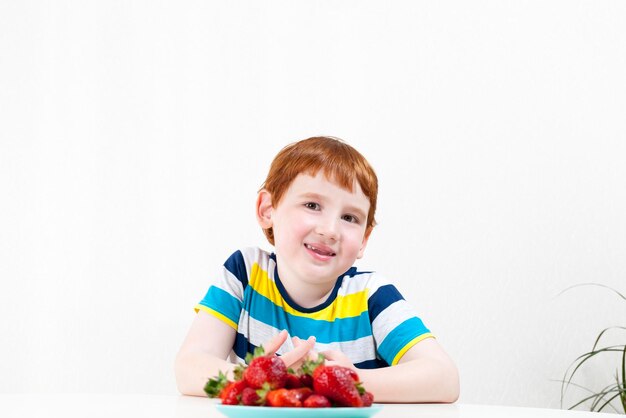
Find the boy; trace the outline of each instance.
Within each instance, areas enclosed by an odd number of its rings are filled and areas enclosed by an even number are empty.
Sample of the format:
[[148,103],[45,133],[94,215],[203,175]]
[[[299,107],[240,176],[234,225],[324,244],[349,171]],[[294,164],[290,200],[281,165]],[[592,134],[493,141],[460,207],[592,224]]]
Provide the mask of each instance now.
[[196,308],[198,314],[176,358],[176,379],[181,394],[204,395],[203,387],[207,379],[223,371],[230,374],[235,365],[261,344],[267,353],[278,353],[287,366],[296,368],[301,361],[320,352],[324,354],[328,364],[337,364],[355,369],[367,390],[372,392],[376,402],[455,402],[459,394],[458,373],[454,364],[393,285],[376,273],[358,271],[351,265],[362,256],[374,226],[378,184],[374,170],[360,153],[342,141],[332,137],[314,137],[287,146],[274,158],[266,181],[256,197],[256,217],[268,240],[276,248],[271,254],[257,248],[248,248],[234,253],[225,263],[221,275]]

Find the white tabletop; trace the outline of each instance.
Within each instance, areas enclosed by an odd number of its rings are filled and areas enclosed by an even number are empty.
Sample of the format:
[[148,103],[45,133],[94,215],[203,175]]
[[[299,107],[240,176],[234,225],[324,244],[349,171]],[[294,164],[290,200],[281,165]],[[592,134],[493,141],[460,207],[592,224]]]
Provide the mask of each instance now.
[[[86,418],[112,417],[155,418],[226,418],[215,409],[216,400],[204,398],[170,395],[116,395],[94,394],[0,394],[0,417],[22,417],[37,418],[41,417]],[[373,417],[378,418],[416,417],[431,418],[495,418],[508,417],[559,418],[578,418],[606,416],[616,416],[612,414],[602,414],[580,411],[463,404],[442,405],[436,404],[384,404],[382,410]]]

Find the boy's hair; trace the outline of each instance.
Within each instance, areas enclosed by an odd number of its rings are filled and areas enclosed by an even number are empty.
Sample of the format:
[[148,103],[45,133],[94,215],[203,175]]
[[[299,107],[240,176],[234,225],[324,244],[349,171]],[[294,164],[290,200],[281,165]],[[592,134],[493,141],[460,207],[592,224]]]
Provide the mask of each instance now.
[[[339,138],[322,136],[305,139],[288,145],[279,152],[274,159],[262,188],[271,193],[272,205],[276,206],[295,178],[303,172],[314,176],[321,170],[329,180],[330,179],[346,190],[353,192],[355,181],[359,184],[363,192],[370,202],[370,206],[367,218],[366,235],[368,235],[376,224],[374,216],[376,208],[378,187],[377,177],[373,169],[364,157],[355,149]],[[269,242],[274,246],[274,237],[272,227],[263,230]]]

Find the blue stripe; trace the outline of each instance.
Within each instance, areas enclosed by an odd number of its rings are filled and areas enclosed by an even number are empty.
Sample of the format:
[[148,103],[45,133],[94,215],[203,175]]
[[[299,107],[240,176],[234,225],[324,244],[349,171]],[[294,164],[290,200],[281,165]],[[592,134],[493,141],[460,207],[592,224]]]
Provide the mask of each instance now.
[[389,365],[388,363],[381,359],[376,359],[372,360],[368,360],[357,363],[354,364],[354,366],[360,369],[375,369],[379,368],[388,367]]
[[372,323],[379,314],[393,303],[400,300],[405,300],[395,286],[388,284],[390,285],[381,286],[368,300],[368,307],[370,320]]
[[222,314],[231,320],[236,324],[238,324],[240,315],[241,314],[242,304],[239,300],[227,292],[215,286],[211,286],[203,299],[199,304],[214,310]]
[[403,322],[391,331],[378,347],[378,351],[382,358],[390,365],[398,352],[408,343],[415,338],[426,333],[430,332],[424,325],[420,318],[412,317]]
[[246,268],[245,262],[241,251],[237,251],[228,258],[224,264],[224,267],[238,279],[242,283],[244,291],[248,284],[248,274]]
[[359,338],[373,335],[367,312],[363,312],[358,316],[346,318],[339,318],[332,321],[317,320],[309,318],[292,315],[284,311],[264,296],[256,292],[251,286],[245,292],[255,292],[251,296],[245,295],[243,299],[256,301],[249,312],[250,317],[279,330],[285,329],[289,330],[291,336],[296,336],[302,339],[306,339],[310,336],[315,336],[318,342],[326,344],[333,342],[353,341]]
[[238,357],[245,360],[247,353],[253,354],[256,347],[255,345],[250,343],[246,338],[246,337],[238,332],[236,335],[235,342],[233,348],[233,350]]

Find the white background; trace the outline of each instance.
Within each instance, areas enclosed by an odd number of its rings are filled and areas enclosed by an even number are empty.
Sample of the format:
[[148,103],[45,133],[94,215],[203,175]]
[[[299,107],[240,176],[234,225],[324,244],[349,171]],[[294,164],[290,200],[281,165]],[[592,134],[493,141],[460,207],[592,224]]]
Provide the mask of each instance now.
[[[255,244],[270,249],[254,219],[254,199],[274,155],[289,142],[320,134],[339,136],[360,150],[376,168],[380,182],[378,224],[361,265],[390,275],[457,363],[462,374],[462,402],[559,408],[560,379],[571,360],[589,349],[601,328],[625,324],[626,303],[604,288],[582,287],[557,295],[572,284],[594,281],[626,291],[626,1],[425,2],[319,1],[244,2],[178,1],[3,1],[0,5],[0,392],[57,392],[176,393],[172,361],[214,272],[234,249]],[[618,362],[617,357],[581,374],[578,383],[591,386],[609,384]],[[606,342],[623,342],[624,334],[613,333]]]

